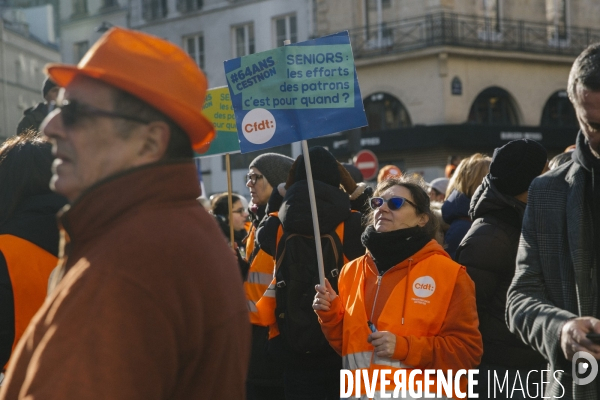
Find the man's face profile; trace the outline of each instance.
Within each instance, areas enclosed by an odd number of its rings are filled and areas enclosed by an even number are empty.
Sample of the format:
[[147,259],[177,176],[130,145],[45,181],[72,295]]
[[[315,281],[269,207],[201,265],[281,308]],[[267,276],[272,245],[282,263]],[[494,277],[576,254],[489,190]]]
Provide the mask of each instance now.
[[584,88],[579,84],[577,83],[573,101],[578,120],[583,133],[589,142],[591,150],[595,157],[600,158],[600,91],[592,91]]
[[[82,192],[99,181],[118,172],[126,170],[138,165],[138,157],[141,150],[143,134],[136,136],[134,132],[126,138],[118,134],[118,119],[95,115],[77,114],[69,124],[65,124],[60,111],[56,109],[48,116],[42,129],[45,135],[52,140],[55,159],[53,165],[53,174],[51,185],[54,191],[65,196],[71,203],[80,196]],[[79,75],[63,91],[59,100],[65,99],[108,111],[114,111],[114,90],[109,86],[99,81]]]

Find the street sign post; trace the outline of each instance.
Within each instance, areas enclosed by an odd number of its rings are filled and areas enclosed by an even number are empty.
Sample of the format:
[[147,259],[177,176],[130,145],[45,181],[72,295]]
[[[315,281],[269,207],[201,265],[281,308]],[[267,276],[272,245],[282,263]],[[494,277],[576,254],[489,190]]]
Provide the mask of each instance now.
[[368,150],[360,150],[356,155],[353,160],[354,165],[360,170],[362,174],[365,181],[373,180],[377,175],[379,168],[378,160],[376,155],[372,151]]

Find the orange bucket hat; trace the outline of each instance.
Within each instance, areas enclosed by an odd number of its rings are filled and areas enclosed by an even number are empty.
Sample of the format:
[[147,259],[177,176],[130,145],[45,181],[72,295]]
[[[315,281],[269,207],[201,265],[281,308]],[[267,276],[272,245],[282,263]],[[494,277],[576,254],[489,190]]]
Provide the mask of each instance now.
[[207,90],[207,81],[205,76],[192,59],[179,47],[167,41],[151,35],[137,31],[114,27],[102,36],[90,49],[77,65],[57,64],[49,64],[45,67],[47,73],[58,86],[65,87],[79,74],[100,80],[135,96],[162,112],[182,128],[189,137],[195,151],[207,150],[208,145],[215,135],[213,125],[201,114]]

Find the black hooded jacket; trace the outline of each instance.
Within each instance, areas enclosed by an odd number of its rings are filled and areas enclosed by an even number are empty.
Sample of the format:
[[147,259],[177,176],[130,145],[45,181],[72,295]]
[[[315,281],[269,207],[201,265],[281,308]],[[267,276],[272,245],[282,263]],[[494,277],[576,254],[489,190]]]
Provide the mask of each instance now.
[[508,368],[541,368],[547,362],[536,352],[527,346],[515,335],[510,332],[505,321],[505,311],[507,292],[515,272],[516,258],[522,222],[526,204],[513,197],[500,193],[486,176],[472,198],[469,214],[474,222],[457,249],[456,259],[459,264],[466,266],[468,273],[475,283],[477,307],[484,347],[482,363],[498,365]]
[[[341,222],[345,222],[343,243],[344,253],[350,261],[364,254],[365,250],[360,239],[362,233],[361,218],[361,213],[351,211],[350,201],[347,193],[340,189],[314,179],[314,185],[320,232],[324,234],[335,230]],[[270,217],[265,220],[257,232],[257,241],[262,250],[273,256],[276,254],[276,241],[277,233],[280,223],[286,232],[314,236],[308,188],[308,183],[305,179],[292,185],[287,191],[280,206],[278,218]],[[278,194],[275,189],[267,209],[272,210],[278,204]]]
[[[51,254],[57,256],[59,245],[59,233],[56,215],[59,209],[66,205],[66,199],[56,194],[44,194],[27,198],[16,210],[12,216],[0,226],[0,235],[9,234],[26,240],[41,248]],[[13,291],[7,265],[4,256],[0,252],[0,365],[5,365],[11,355],[15,332]]]

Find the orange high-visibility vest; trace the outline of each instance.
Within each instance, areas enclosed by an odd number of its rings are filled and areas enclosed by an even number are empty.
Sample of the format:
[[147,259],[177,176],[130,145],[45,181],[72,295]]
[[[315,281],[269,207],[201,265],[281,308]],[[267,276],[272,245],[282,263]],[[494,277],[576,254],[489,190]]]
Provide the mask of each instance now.
[[47,293],[48,281],[50,273],[57,264],[58,259],[54,256],[31,242],[9,234],[0,235],[0,249],[5,259],[12,286],[14,306],[15,328],[15,333],[13,345],[13,350],[33,317],[45,300]]
[[[260,248],[254,257],[252,256],[255,249],[255,241],[256,229],[253,225],[248,235],[246,243],[246,261],[250,263],[247,279],[244,283],[244,288],[247,300],[249,310],[250,320],[252,324],[266,326],[261,323],[261,319],[258,313],[257,304],[267,289],[274,275],[274,269],[275,263],[274,258]],[[277,216],[276,212],[269,215]]]
[[[269,326],[269,339],[272,339],[280,334],[276,320],[275,314],[276,304],[276,279],[274,275],[269,285],[262,298],[256,304],[262,327],[263,326]],[[344,222],[341,222],[336,229],[336,233],[343,246],[344,232]],[[276,242],[278,247],[278,245],[283,235],[283,230],[281,224],[280,224],[278,229]],[[345,254],[341,254],[343,255],[344,264],[348,263],[348,260]]]
[[[398,283],[388,298],[376,323],[377,331],[388,331],[398,336],[435,336],[439,333],[444,322],[459,272],[461,267],[446,257],[439,255],[433,255],[419,262],[409,269],[407,276]],[[420,369],[419,366],[404,365],[403,361],[375,356],[374,347],[366,341],[371,332],[368,326],[368,311],[364,303],[365,273],[373,273],[367,264],[367,255],[354,260],[345,266],[338,282],[339,295],[344,307],[342,355],[343,359],[343,368],[351,370],[367,369],[371,378],[375,369],[391,370],[392,374],[399,369],[405,369],[407,378],[412,369]],[[405,302],[404,323],[402,324],[401,311]],[[387,390],[394,391],[393,378],[392,384],[387,386]],[[461,388],[465,388],[465,382],[461,382]],[[429,388],[435,393],[435,385]],[[363,385],[362,395],[366,394]],[[421,382],[424,375],[419,375]],[[381,382],[377,382],[378,389]]]

